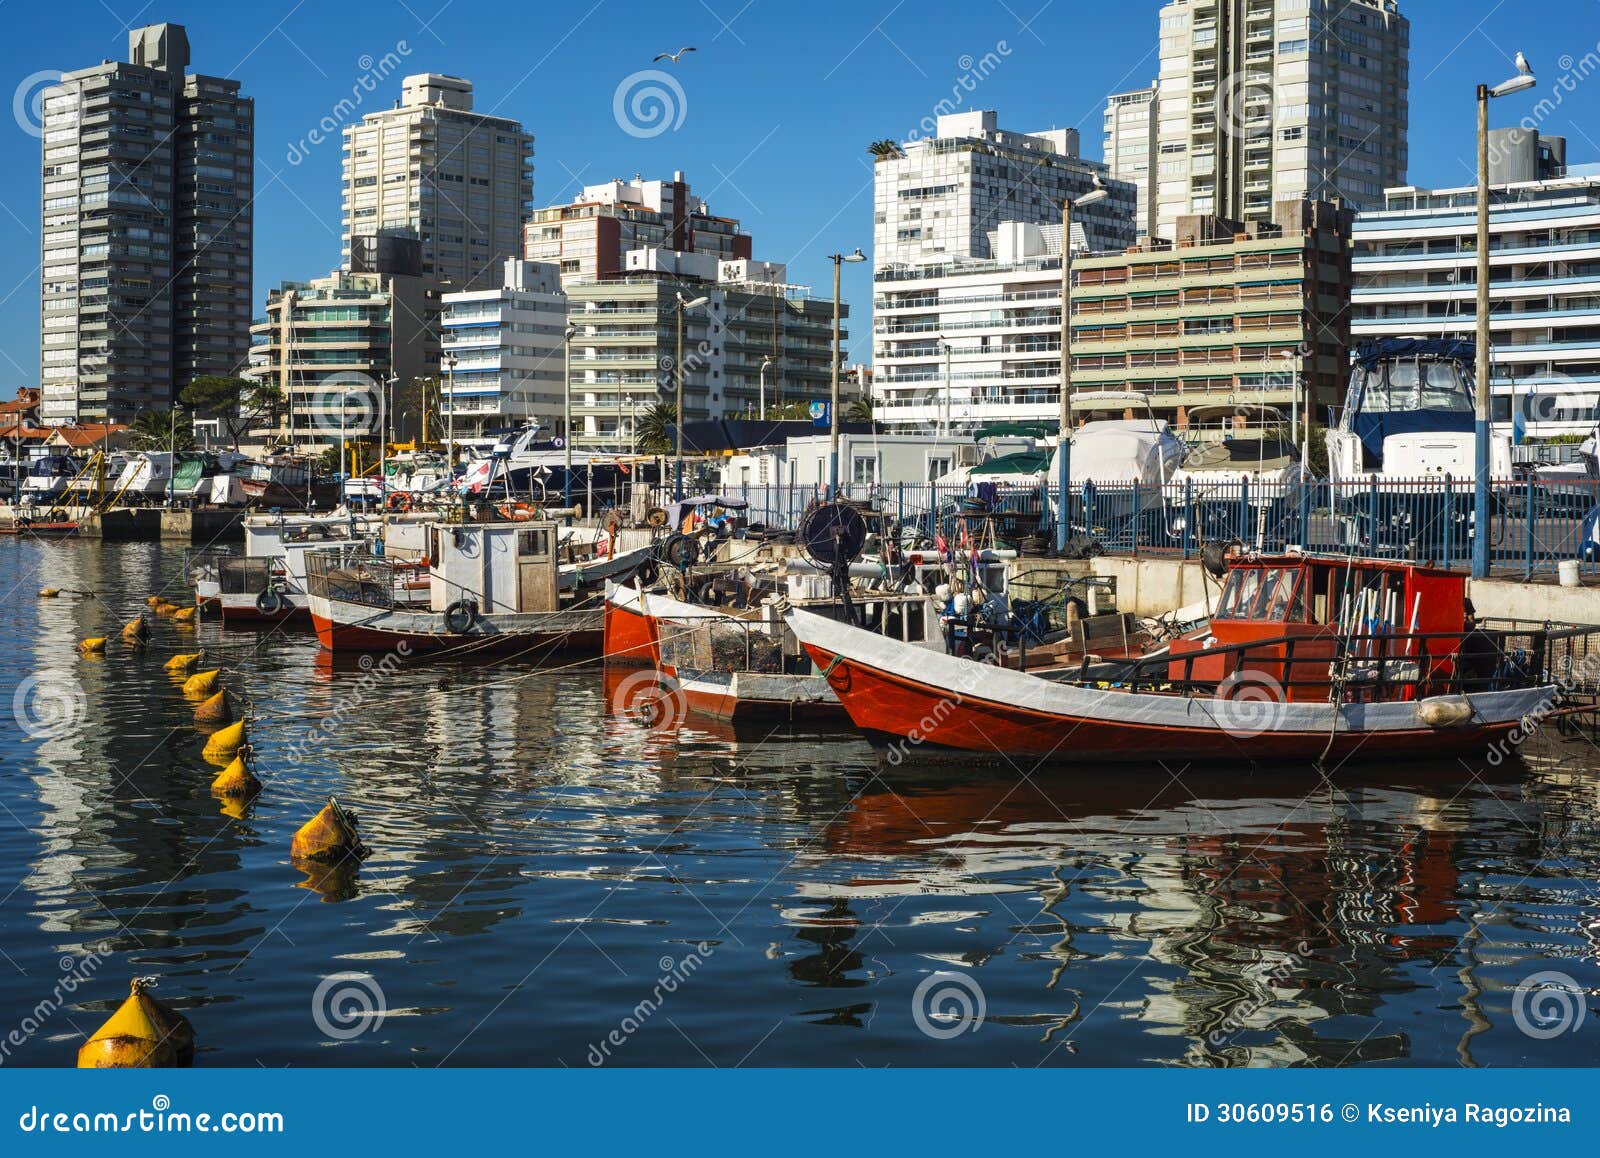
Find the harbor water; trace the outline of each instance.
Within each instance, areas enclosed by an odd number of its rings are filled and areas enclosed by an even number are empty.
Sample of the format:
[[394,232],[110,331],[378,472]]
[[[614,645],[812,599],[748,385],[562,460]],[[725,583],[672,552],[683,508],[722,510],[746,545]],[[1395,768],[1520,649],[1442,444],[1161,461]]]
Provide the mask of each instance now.
[[[558,656],[542,664],[375,658],[331,664],[308,630],[184,629],[160,618],[143,652],[122,649],[115,636],[155,592],[183,602],[182,551],[169,546],[62,541],[0,546],[5,721],[0,760],[0,1064],[62,1067],[141,976],[195,1025],[198,1066],[1594,1065],[1600,1058],[1600,749],[1547,727],[1516,751],[1440,766],[1346,766],[1326,782],[1308,769],[1193,769],[1179,752],[1153,768],[1046,768],[906,752],[888,760],[856,735],[741,731],[671,711],[650,719],[623,710],[630,679]],[[199,648],[253,715],[250,738],[264,791],[251,803],[227,807],[210,794],[204,735],[163,660]],[[304,872],[289,861],[290,837],[332,794],[356,813],[371,855],[353,872]],[[103,657],[79,657],[79,638],[111,635]]]

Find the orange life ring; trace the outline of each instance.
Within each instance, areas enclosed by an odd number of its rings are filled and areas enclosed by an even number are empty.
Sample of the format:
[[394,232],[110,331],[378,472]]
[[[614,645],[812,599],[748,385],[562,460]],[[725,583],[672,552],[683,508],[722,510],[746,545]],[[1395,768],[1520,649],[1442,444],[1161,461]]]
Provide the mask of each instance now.
[[533,509],[526,503],[519,502],[512,504],[508,504],[497,508],[499,514],[504,518],[510,521],[527,521],[533,518]]
[[387,507],[391,512],[404,513],[411,509],[412,504],[410,495],[404,492],[396,492],[391,494],[387,502]]

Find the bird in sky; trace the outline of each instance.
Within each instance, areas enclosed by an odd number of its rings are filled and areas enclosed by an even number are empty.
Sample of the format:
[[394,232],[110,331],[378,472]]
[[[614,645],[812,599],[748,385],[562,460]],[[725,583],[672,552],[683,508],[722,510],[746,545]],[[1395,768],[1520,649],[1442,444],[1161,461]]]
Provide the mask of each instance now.
[[684,46],[674,53],[670,53],[664,52],[656,55],[652,61],[669,60],[676,64],[685,53],[697,51],[693,46]]
[[1532,69],[1523,52],[1518,51],[1515,56],[1515,65],[1519,73],[1523,75],[1532,75]]

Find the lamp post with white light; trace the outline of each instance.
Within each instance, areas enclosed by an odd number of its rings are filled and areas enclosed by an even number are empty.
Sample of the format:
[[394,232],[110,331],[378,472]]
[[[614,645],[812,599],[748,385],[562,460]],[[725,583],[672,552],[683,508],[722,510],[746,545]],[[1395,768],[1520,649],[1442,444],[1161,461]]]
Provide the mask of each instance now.
[[685,497],[683,486],[684,454],[684,369],[683,362],[684,316],[687,311],[698,308],[709,301],[709,295],[687,300],[680,291],[676,298],[675,308],[677,325],[675,370],[676,376],[676,413],[675,417],[676,437],[675,498],[681,500]]
[[1477,85],[1477,172],[1475,364],[1475,479],[1472,577],[1487,578],[1489,571],[1489,545],[1491,445],[1490,259],[1488,108],[1490,99],[1506,96],[1532,88],[1537,81],[1524,55],[1519,51],[1515,58],[1517,74],[1495,86]]
[[1066,550],[1068,534],[1068,504],[1070,484],[1070,440],[1072,421],[1071,382],[1071,227],[1074,208],[1091,204],[1107,198],[1109,194],[1098,174],[1093,177],[1093,188],[1077,198],[1066,198],[1062,202],[1061,309],[1060,332],[1060,389],[1059,396],[1056,548],[1059,554]]
[[766,375],[768,367],[772,364],[772,359],[764,356],[759,369],[759,420],[766,421]]
[[839,441],[840,362],[841,266],[843,262],[857,263],[865,261],[865,254],[858,248],[849,255],[837,253],[829,256],[829,260],[833,262],[833,297],[831,375],[829,482],[829,499],[837,499],[839,492]]

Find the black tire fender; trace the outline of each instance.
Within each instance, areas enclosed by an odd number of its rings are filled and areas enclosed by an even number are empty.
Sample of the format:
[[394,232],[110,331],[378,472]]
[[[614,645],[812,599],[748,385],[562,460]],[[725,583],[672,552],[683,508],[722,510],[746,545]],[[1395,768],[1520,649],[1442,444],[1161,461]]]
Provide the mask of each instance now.
[[450,633],[459,635],[467,633],[478,620],[478,607],[474,600],[461,599],[451,604],[443,613],[444,625]]

